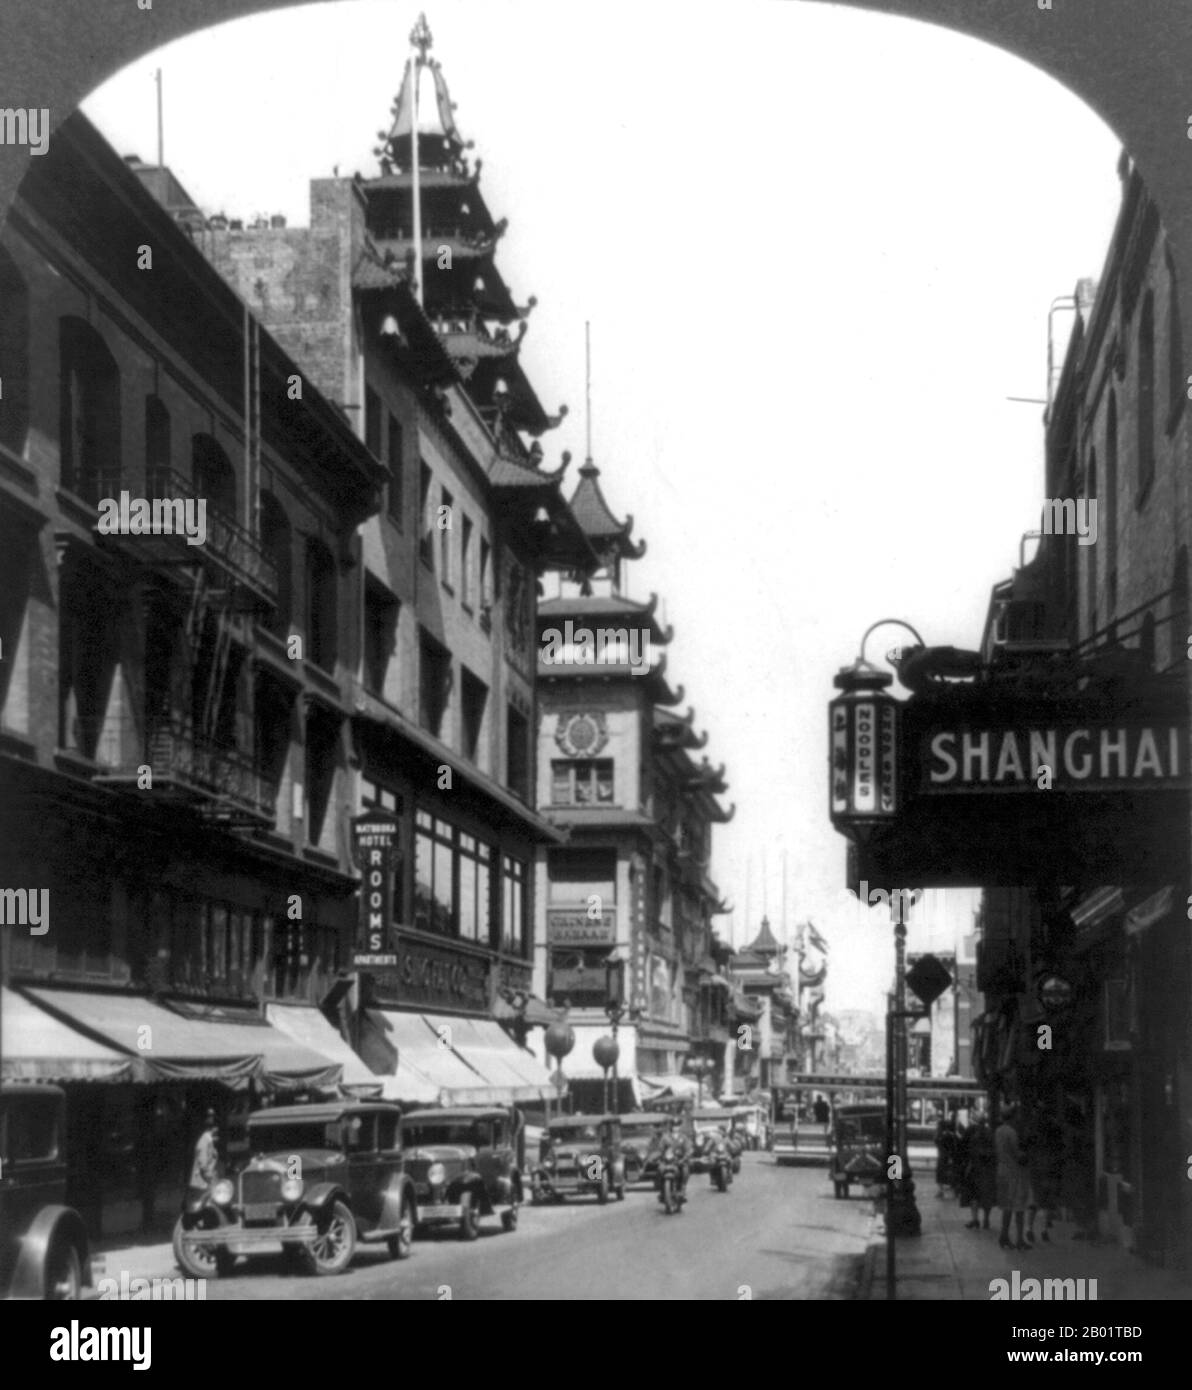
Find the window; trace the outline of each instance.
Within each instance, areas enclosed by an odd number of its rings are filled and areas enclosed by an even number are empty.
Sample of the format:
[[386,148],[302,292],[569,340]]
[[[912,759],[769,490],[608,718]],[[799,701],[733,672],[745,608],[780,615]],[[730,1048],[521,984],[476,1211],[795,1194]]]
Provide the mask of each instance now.
[[117,664],[118,644],[116,628],[120,614],[118,602],[96,570],[82,563],[68,563],[61,575],[59,597],[59,640],[60,746],[75,751],[92,760],[97,756],[105,711]]
[[480,762],[481,744],[485,712],[488,695],[488,686],[466,668],[461,668],[461,707],[463,750],[466,757],[474,763]]
[[1155,365],[1154,294],[1149,289],[1143,300],[1139,331],[1138,378],[1138,493],[1140,498],[1147,492],[1153,479],[1155,464],[1155,390],[1154,369]]
[[335,560],[331,552],[321,541],[312,538],[307,544],[307,659],[328,672],[334,672],[337,653],[337,577]]
[[0,387],[3,405],[0,409],[0,442],[19,457],[24,455],[29,419],[29,296],[25,279],[7,251],[0,247]]
[[275,569],[277,585],[276,606],[264,623],[275,636],[286,637],[289,632],[293,614],[293,574],[292,531],[288,517],[282,505],[272,492],[263,489],[260,495],[260,538],[262,547]]
[[306,717],[306,746],[305,783],[307,830],[307,842],[314,846],[332,847],[334,842],[334,817],[329,816],[339,756],[340,730],[338,716],[313,704]]
[[479,558],[479,595],[481,619],[482,625],[487,629],[491,621],[491,614],[494,601],[492,578],[491,548],[489,543],[483,536],[480,541]]
[[493,848],[485,842],[420,808],[416,814],[415,833],[415,884],[414,923],[416,928],[486,944],[490,941]]
[[145,473],[147,494],[151,497],[168,497],[173,490],[168,477],[171,467],[171,423],[169,411],[158,396],[150,394],[145,397]]
[[462,519],[461,528],[460,588],[462,604],[471,607],[473,596],[472,569],[473,563],[473,524],[466,516]]
[[60,325],[60,450],[62,483],[90,501],[117,494],[121,476],[120,378],[116,363],[100,335],[82,319],[64,316]]
[[225,451],[213,436],[201,433],[192,436],[192,482],[196,499],[205,499],[209,507],[235,519],[237,513],[237,488],[235,471]]
[[369,576],[365,579],[363,679],[366,688],[380,694],[384,693],[389,666],[395,648],[400,605],[391,593]]
[[[1097,556],[1098,546],[1088,546],[1085,564],[1088,634],[1096,632],[1097,586]],[[1090,451],[1088,467],[1086,495],[1090,499],[1095,499],[1097,495],[1098,478],[1097,467],[1097,454],[1095,448]],[[1104,514],[1104,507],[1098,509]]]
[[368,449],[379,461],[382,457],[382,411],[380,398],[371,387],[365,386],[365,442]]
[[263,791],[270,799],[276,825],[277,804],[290,753],[295,696],[291,687],[263,669],[258,669],[254,701],[255,739],[254,744],[257,767],[263,786]]
[[459,906],[458,931],[461,938],[485,944],[489,944],[491,905],[491,846],[460,831],[458,856],[459,878]]
[[365,809],[377,809],[390,812],[396,817],[399,825],[399,839],[392,858],[392,908],[396,921],[405,920],[406,906],[405,902],[406,864],[408,849],[406,828],[403,820],[405,803],[401,794],[383,785],[365,781],[362,786],[362,804]]
[[442,583],[449,588],[453,585],[454,577],[452,558],[453,514],[454,496],[445,488],[441,490],[441,503],[436,519],[439,536],[440,562],[439,571]]
[[507,710],[506,739],[507,769],[507,786],[512,793],[523,800],[528,800],[530,785],[530,752],[528,719],[520,712],[511,706]]
[[450,652],[423,630],[420,645],[420,719],[422,726],[438,738],[445,738],[444,720],[449,703],[452,669]]
[[419,497],[421,533],[419,543],[420,558],[424,564],[433,569],[434,555],[433,547],[434,541],[434,519],[431,513],[431,490],[432,476],[430,468],[425,462],[420,462],[420,492]]
[[614,763],[612,759],[552,761],[551,802],[555,805],[612,805],[614,796]]
[[390,519],[400,528],[404,518],[403,434],[401,423],[391,412],[388,416],[387,461],[389,473],[387,493],[387,510]]
[[[1109,394],[1106,422],[1106,446],[1104,504],[1099,509],[1099,530],[1105,541],[1105,572],[1110,575],[1116,572],[1118,492],[1118,416],[1115,391],[1111,388]],[[1107,615],[1110,621],[1114,615],[1112,602]],[[1095,550],[1100,547],[1088,547]]]
[[1186,387],[1183,358],[1182,325],[1178,302],[1179,288],[1174,262],[1169,249],[1167,253],[1167,264],[1169,275],[1169,293],[1167,311],[1168,381],[1168,433],[1173,430],[1184,407],[1186,396]]
[[506,951],[522,956],[527,955],[526,908],[526,863],[519,859],[506,855],[502,859],[502,877],[503,899],[501,948]]

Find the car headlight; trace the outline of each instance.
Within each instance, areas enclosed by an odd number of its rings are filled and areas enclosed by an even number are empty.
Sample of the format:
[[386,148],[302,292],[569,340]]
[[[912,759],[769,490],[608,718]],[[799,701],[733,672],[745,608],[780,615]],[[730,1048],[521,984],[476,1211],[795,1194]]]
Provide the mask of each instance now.
[[556,1164],[556,1156],[552,1153],[547,1153],[543,1158],[542,1162],[544,1168],[551,1169],[555,1168]]
[[301,1197],[303,1192],[303,1184],[300,1178],[285,1178],[281,1184],[280,1193],[283,1201],[290,1203],[298,1201]]
[[447,1176],[445,1167],[442,1163],[436,1162],[430,1165],[427,1174],[427,1181],[432,1186],[438,1186],[444,1184]]
[[234,1198],[234,1187],[231,1181],[224,1179],[217,1182],[211,1190],[211,1199],[216,1205],[225,1206],[231,1204]]

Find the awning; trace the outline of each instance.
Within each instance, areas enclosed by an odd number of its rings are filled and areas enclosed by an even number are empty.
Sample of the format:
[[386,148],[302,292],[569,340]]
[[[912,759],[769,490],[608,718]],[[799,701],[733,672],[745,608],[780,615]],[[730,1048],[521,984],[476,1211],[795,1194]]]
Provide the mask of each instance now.
[[450,1104],[511,1104],[517,1101],[539,1100],[554,1091],[548,1071],[533,1055],[517,1046],[492,1019],[425,1015],[427,1023],[442,1037],[442,1029],[448,1029],[453,1046],[473,1069],[486,1079],[484,1085],[450,1089]]
[[368,1016],[384,1034],[386,1043],[397,1053],[396,1068],[392,1076],[383,1078],[383,1095],[389,1099],[425,1104],[447,1103],[451,1094],[488,1086],[487,1080],[466,1062],[453,1045],[454,1030],[462,1020],[444,1017],[443,1023],[451,1030],[445,1033],[439,1032],[419,1013],[371,1009]]
[[29,988],[26,992],[48,1014],[132,1058],[132,1079],[139,1081],[216,1080],[236,1090],[246,1089],[252,1079],[266,1090],[333,1089],[342,1077],[342,1065],[298,1043],[266,1022],[226,1021],[184,1017],[143,996]]
[[132,1063],[129,1058],[60,1022],[20,995],[4,987],[0,992],[0,1075],[6,1080],[39,1081],[126,1081],[131,1079]]
[[[659,1099],[669,1096],[685,1099],[699,1099],[702,1089],[696,1079],[681,1075],[649,1075],[643,1074],[638,1077],[639,1084],[648,1092],[646,1099]],[[707,1094],[712,1095],[710,1086]]]
[[341,1086],[355,1090],[369,1089],[379,1093],[383,1079],[375,1075],[345,1041],[317,1007],[268,1003],[266,1007],[266,1016],[269,1023],[290,1038],[342,1066]]

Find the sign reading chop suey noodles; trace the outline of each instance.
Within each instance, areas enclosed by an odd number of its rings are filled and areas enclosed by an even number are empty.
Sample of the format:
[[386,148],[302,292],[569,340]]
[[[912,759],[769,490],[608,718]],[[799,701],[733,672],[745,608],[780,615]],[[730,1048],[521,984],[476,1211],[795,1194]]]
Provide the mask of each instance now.
[[1040,727],[958,727],[929,730],[921,742],[921,793],[991,792],[1029,790],[1099,791],[1109,789],[1180,789],[1192,785],[1189,764],[1188,732],[1185,723],[1172,719],[1147,723],[1111,722],[1061,723]]

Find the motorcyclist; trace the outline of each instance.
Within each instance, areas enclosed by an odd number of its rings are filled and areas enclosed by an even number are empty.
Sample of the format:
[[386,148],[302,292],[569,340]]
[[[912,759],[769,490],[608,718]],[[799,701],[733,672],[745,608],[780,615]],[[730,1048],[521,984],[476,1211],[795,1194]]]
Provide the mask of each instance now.
[[682,1116],[672,1115],[667,1125],[659,1127],[651,1144],[649,1157],[655,1159],[661,1156],[662,1149],[668,1144],[673,1148],[678,1169],[678,1191],[680,1195],[685,1195],[691,1160],[690,1145],[682,1123]]

